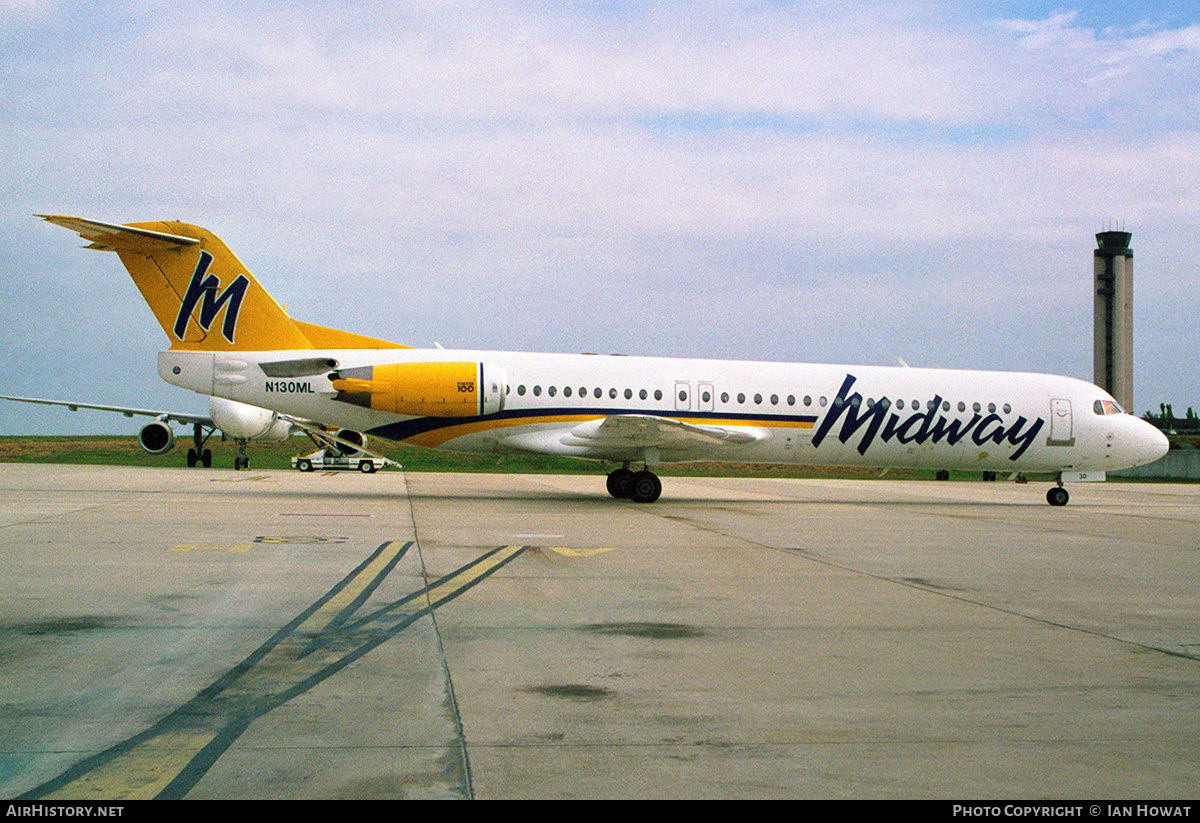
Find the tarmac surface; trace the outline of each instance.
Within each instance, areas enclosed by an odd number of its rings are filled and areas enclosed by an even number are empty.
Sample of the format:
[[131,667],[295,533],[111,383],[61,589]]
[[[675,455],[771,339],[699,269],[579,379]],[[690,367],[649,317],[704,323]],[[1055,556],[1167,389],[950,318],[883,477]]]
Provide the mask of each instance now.
[[600,476],[422,474],[391,471],[375,475],[1,464],[0,480],[0,797],[115,799],[143,797],[234,798],[1191,798],[1200,786],[1200,485],[1077,484],[1065,509],[1046,505],[1044,484],[665,478],[663,498],[651,506],[611,500]]

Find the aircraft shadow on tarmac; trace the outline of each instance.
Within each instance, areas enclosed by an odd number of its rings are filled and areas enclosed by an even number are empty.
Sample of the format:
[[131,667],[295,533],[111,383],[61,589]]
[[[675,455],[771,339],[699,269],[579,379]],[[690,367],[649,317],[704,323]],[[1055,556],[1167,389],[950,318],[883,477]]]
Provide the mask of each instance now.
[[[315,687],[422,618],[466,592],[533,547],[500,545],[452,572],[396,600],[384,603],[368,602],[374,592],[415,543],[394,541],[382,544],[355,569],[246,658],[196,696],[146,730],[72,766],[58,776],[19,796],[18,800],[53,799],[183,799],[254,720]],[[463,794],[471,794],[465,763]]]

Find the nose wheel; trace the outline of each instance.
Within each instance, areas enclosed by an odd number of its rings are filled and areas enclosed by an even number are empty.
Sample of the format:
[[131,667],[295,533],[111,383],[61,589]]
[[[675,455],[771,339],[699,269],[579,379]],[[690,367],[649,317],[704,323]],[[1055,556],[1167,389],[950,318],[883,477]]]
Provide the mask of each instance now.
[[1063,488],[1060,481],[1059,485],[1048,490],[1046,498],[1049,505],[1057,507],[1065,506],[1069,500],[1069,494],[1067,490]]

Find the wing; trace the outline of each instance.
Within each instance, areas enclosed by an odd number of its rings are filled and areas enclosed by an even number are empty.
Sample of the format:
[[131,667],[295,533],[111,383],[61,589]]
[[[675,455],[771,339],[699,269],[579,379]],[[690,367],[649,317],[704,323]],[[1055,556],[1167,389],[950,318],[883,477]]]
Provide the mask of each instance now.
[[74,412],[81,408],[119,413],[127,417],[142,416],[154,417],[164,422],[177,422],[188,425],[198,424],[210,427],[214,425],[212,418],[208,416],[185,414],[155,410],[66,401],[0,395],[0,399],[46,405],[63,406]]
[[639,414],[612,415],[575,426],[570,432],[571,437],[599,444],[605,444],[640,448],[653,447],[661,448],[728,445],[749,443],[762,439],[765,435],[752,429],[734,428],[691,424],[671,418]]
[[610,416],[579,424],[571,428],[520,433],[503,439],[501,444],[518,449],[543,453],[623,461],[643,459],[647,449],[657,449],[665,463],[719,457],[719,453],[729,448],[764,440],[770,435],[764,430],[746,427],[726,427],[688,423],[672,418],[639,414],[610,415]]

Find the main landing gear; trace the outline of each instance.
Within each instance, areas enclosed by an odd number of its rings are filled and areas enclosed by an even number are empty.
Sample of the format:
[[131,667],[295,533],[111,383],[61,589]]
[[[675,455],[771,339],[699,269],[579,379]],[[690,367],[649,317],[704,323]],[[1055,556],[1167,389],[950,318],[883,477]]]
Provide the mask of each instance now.
[[193,427],[193,440],[194,446],[188,450],[187,459],[187,464],[189,468],[201,465],[206,468],[211,467],[212,457],[211,450],[204,447],[207,440],[212,433],[213,429],[204,434],[202,424],[196,423]]
[[237,441],[239,449],[239,454],[234,461],[234,469],[237,470],[249,469],[249,458],[246,452],[248,440],[240,437]]
[[[189,448],[187,456],[187,467],[195,467],[200,465],[206,468],[212,467],[212,451],[204,446],[210,436],[215,432],[216,428],[209,428],[206,433],[202,424],[196,423],[193,427],[193,447]],[[239,454],[234,461],[234,470],[249,469],[249,458],[246,451],[248,441],[243,438],[237,440],[239,448]]]
[[662,491],[662,484],[658,477],[652,472],[645,469],[641,471],[634,472],[625,466],[610,473],[607,478],[607,489],[611,496],[618,499],[628,499],[638,503],[652,503],[658,499]]

